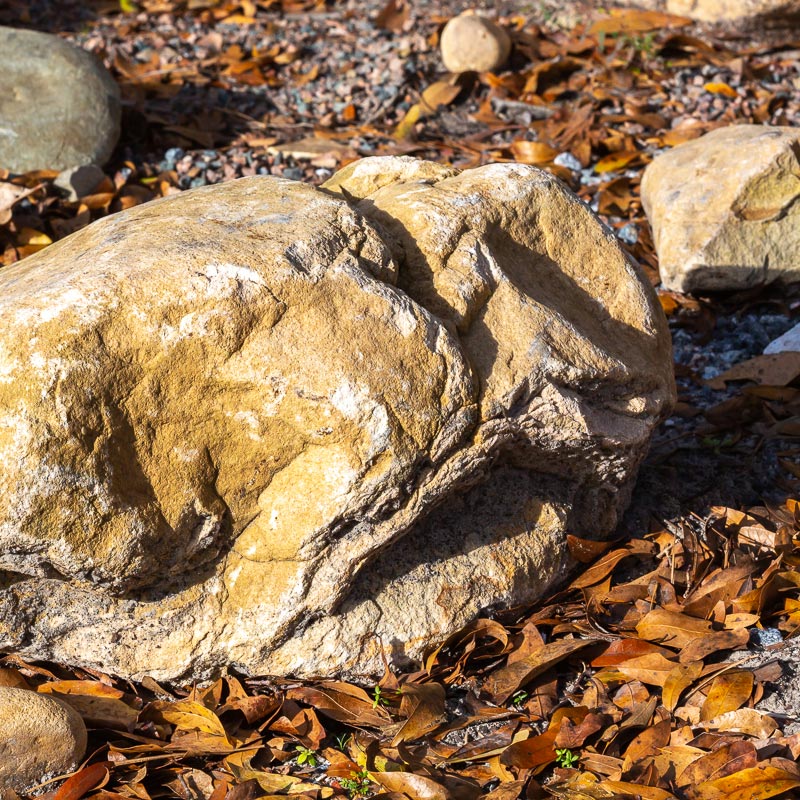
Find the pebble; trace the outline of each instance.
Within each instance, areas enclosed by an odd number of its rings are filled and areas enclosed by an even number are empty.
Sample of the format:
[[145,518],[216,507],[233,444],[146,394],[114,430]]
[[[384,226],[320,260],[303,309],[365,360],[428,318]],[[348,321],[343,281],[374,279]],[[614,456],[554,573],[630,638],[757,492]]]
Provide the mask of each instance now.
[[20,688],[0,687],[0,791],[10,789],[25,793],[48,779],[71,772],[77,767],[85,752],[87,743],[87,731],[81,716],[71,707],[51,696]]
[[553,160],[554,164],[565,167],[573,171],[578,172],[582,171],[582,166],[579,160],[575,156],[568,152],[561,152]]
[[775,628],[770,628],[758,629],[754,628],[749,631],[750,644],[763,648],[783,641],[783,636],[780,630]]
[[465,12],[453,18],[445,25],[440,38],[440,47],[443,64],[448,71],[455,73],[470,72],[494,72],[503,66],[509,57],[511,46],[510,38],[506,31],[490,20],[473,12]]

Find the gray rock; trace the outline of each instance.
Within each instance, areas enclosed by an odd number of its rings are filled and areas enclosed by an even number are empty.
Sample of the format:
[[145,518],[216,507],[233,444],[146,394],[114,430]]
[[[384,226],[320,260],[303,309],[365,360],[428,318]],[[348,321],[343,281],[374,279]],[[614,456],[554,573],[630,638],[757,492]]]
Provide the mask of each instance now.
[[92,193],[104,178],[105,174],[101,168],[94,164],[89,164],[68,169],[61,172],[54,181],[54,185],[65,192],[68,200],[73,202]]
[[118,86],[99,62],[90,54],[52,35],[0,26],[0,51],[3,57],[3,78],[0,84],[0,167],[19,173],[37,169],[62,170],[79,165],[106,162],[116,145],[120,128],[120,103]]
[[782,352],[800,352],[800,324],[796,325],[776,339],[771,342],[764,350],[765,355],[781,353]]
[[85,753],[87,741],[87,731],[83,720],[75,710],[55,698],[22,688],[0,687],[0,791],[11,789],[24,792],[51,778],[73,771]]

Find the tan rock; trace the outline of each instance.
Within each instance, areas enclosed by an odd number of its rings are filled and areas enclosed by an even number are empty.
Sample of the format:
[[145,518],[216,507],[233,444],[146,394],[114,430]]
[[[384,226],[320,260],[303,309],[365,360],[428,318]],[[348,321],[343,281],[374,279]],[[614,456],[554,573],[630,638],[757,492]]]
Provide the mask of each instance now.
[[790,23],[800,21],[800,0],[615,0],[615,5],[640,7],[649,10],[657,10],[676,15],[689,17],[695,20],[714,24],[727,23],[746,27],[759,28],[782,27]]
[[0,26],[0,50],[3,66],[3,76],[0,82],[0,167],[15,172],[43,169],[61,170],[92,163],[103,165],[110,156],[120,135],[120,88],[95,56],[53,35]]
[[7,573],[0,590],[0,647],[134,676],[170,679],[207,676],[224,666],[271,674],[380,673],[383,650],[397,662],[413,658],[485,607],[530,601],[563,576],[567,561],[564,531],[593,536],[610,532],[623,509],[651,432],[673,399],[670,345],[665,322],[649,285],[592,213],[554,178],[532,167],[500,164],[463,172],[409,159],[365,159],[334,176],[324,190],[271,178],[253,178],[191,191],[108,217],[0,273],[0,563]]
[[658,156],[645,170],[641,186],[642,201],[653,230],[662,281],[666,288],[684,292],[741,289],[777,280],[794,281],[800,279],[800,185],[800,131],[794,128],[739,125],[718,129]]
[[69,773],[78,766],[85,753],[87,742],[87,731],[83,721],[75,710],[53,697],[18,688],[0,687],[0,791],[7,789],[24,792],[51,778]]
[[490,20],[474,12],[465,12],[449,20],[442,31],[440,39],[440,46],[443,63],[448,72],[458,73],[470,71],[483,72],[492,72],[501,68],[507,60],[510,53],[511,43],[508,33],[502,28]]

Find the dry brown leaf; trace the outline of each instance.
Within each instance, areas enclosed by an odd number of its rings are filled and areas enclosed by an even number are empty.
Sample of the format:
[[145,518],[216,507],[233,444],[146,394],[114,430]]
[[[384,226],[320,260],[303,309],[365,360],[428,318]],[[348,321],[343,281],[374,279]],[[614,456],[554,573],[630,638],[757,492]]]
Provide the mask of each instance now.
[[723,744],[712,752],[704,754],[684,767],[682,771],[677,773],[677,786],[695,786],[706,781],[713,780],[755,766],[758,760],[755,746],[750,742],[743,740],[736,740]]
[[440,106],[446,106],[453,102],[461,90],[461,86],[451,80],[441,80],[433,83],[424,90],[421,95],[421,112],[423,116],[427,116],[437,111]]
[[680,663],[691,663],[702,659],[718,651],[728,649],[735,650],[746,646],[749,641],[749,632],[745,629],[740,629],[714,632],[691,641],[680,651],[679,658]]
[[635,798],[643,800],[676,800],[675,795],[667,790],[653,786],[647,786],[630,782],[605,779],[599,783],[599,787],[607,790],[611,793],[610,797],[626,797]]
[[764,739],[769,738],[778,727],[776,722],[770,716],[755,709],[741,708],[723,714],[718,717],[701,723],[706,729],[724,732],[744,733],[757,738]]
[[402,689],[402,697],[400,713],[408,717],[393,739],[391,744],[393,748],[403,742],[416,740],[439,727],[447,718],[445,707],[445,688],[440,683],[431,683],[422,684],[407,684]]
[[764,800],[800,786],[800,773],[794,763],[781,759],[773,759],[723,777],[700,784],[693,790],[693,800]]
[[554,761],[556,757],[555,748],[555,743],[557,732],[552,726],[545,732],[522,741],[515,742],[507,748],[500,757],[501,763],[507,766],[511,766],[517,769],[531,769],[545,765]]
[[662,702],[669,712],[673,712],[678,705],[680,695],[696,681],[703,674],[703,661],[697,660],[689,663],[675,666],[666,677],[663,685]]
[[563,639],[549,643],[531,653],[528,657],[502,667],[491,674],[484,684],[484,688],[491,696],[494,702],[498,704],[504,704],[512,694],[535,677],[571,655],[595,643],[597,639],[588,639]]
[[630,659],[650,654],[657,653],[666,656],[673,655],[670,651],[655,644],[640,639],[630,638],[613,640],[600,655],[591,661],[591,666],[598,667],[615,666],[626,662]]
[[108,780],[111,762],[101,762],[84,767],[65,781],[53,796],[52,800],[79,800],[90,791],[104,786]]
[[614,550],[602,556],[599,561],[582,572],[570,585],[570,589],[582,589],[600,582],[607,577],[620,562],[627,557],[636,556],[653,555],[656,551],[655,544],[644,540],[633,540],[624,547]]
[[593,23],[589,30],[589,34],[619,34],[654,31],[672,27],[682,27],[692,24],[692,19],[655,11],[633,9],[633,10],[612,9],[609,16]]
[[700,721],[707,721],[717,718],[726,713],[738,709],[746,703],[752,693],[754,685],[754,678],[753,673],[745,670],[732,670],[716,676],[712,681],[708,690],[707,697],[701,708],[700,715]]
[[726,83],[722,82],[709,82],[704,85],[703,89],[708,92],[714,94],[723,95],[730,98],[736,98],[738,95],[737,91],[732,87]]
[[632,150],[612,153],[600,159],[595,165],[594,169],[598,174],[602,174],[619,170],[624,168],[643,156],[639,151]]
[[410,4],[409,0],[388,0],[387,4],[384,6],[375,19],[375,25],[379,28],[396,33],[402,32],[410,17]]
[[551,162],[559,153],[559,151],[542,142],[529,141],[523,140],[518,140],[511,143],[510,148],[512,154],[517,162],[534,165],[539,165]]
[[404,794],[414,800],[451,800],[451,795],[443,785],[427,777],[409,772],[376,772],[371,774],[371,778],[382,787],[388,791]]
[[617,670],[631,680],[638,680],[645,684],[663,687],[668,677],[676,667],[675,661],[669,660],[659,653],[651,653],[632,658],[618,665]]
[[636,626],[636,630],[643,639],[661,644],[665,646],[681,650],[695,640],[712,632],[711,623],[706,620],[697,619],[678,612],[670,611],[660,608],[655,608],[644,616]]
[[706,381],[706,385],[715,390],[724,390],[727,382],[743,380],[749,380],[765,386],[786,386],[800,375],[800,352],[783,352],[774,354],[757,356],[735,365],[721,374],[710,380]]

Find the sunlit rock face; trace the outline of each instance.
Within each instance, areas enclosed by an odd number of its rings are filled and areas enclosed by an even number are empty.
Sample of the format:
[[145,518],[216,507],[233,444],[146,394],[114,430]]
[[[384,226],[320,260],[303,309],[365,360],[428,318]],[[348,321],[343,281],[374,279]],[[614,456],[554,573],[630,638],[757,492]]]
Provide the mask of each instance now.
[[653,229],[662,281],[666,288],[684,292],[746,289],[777,280],[800,281],[800,167],[800,132],[796,128],[754,125],[737,125],[718,129],[660,155],[646,168],[641,185],[642,201]]
[[129,677],[205,678],[227,665],[248,673],[368,675],[383,670],[383,658],[405,664],[486,608],[530,602],[566,575],[566,533],[595,537],[610,533],[626,503],[652,430],[674,398],[668,331],[652,290],[611,234],[569,190],[542,170],[520,165],[493,165],[463,172],[407,158],[363,159],[334,176],[323,189],[271,177],[256,177],[182,193],[104,219],[0,273],[0,647],[33,657],[91,666]]

